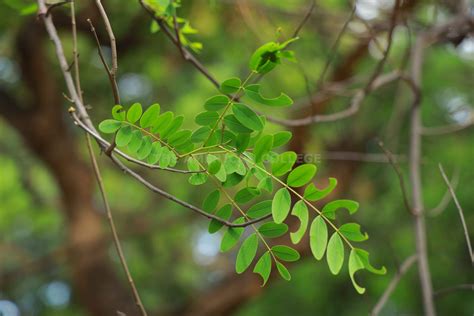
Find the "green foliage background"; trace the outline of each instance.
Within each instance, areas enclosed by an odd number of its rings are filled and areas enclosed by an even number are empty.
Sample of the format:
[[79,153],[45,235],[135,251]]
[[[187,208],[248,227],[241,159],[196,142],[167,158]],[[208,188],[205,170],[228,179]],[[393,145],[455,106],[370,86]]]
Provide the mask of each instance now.
[[[64,256],[51,254],[64,246],[65,230],[61,213],[61,200],[55,182],[46,169],[25,146],[13,128],[0,119],[0,300],[14,301],[26,315],[84,315],[83,309],[74,298],[67,262]],[[201,292],[218,284],[223,276],[234,271],[235,253],[218,254],[219,239],[207,236],[207,221],[168,201],[154,196],[101,159],[107,188],[131,269],[145,304],[149,310],[170,310],[180,307]],[[367,243],[373,262],[385,264],[389,272],[384,276],[374,276],[365,273],[358,277],[368,290],[362,297],[354,291],[346,273],[333,277],[325,264],[308,257],[291,266],[292,282],[272,279],[261,295],[243,304],[235,315],[366,315],[384,290],[402,260],[415,252],[411,219],[404,208],[397,179],[389,164],[364,162],[358,168],[344,197],[360,201],[360,210],[354,217],[371,235]],[[150,34],[150,22],[137,3],[112,0],[107,2],[107,9],[117,38],[124,36],[133,26],[136,41],[119,56],[119,80],[124,106],[136,102],[151,104],[158,101],[163,108],[187,116],[183,127],[195,129],[194,115],[202,111],[203,102],[216,91],[190,64],[183,62],[176,48],[160,33]],[[185,1],[178,13],[188,19],[200,33],[190,36],[204,45],[199,57],[220,80],[237,75],[245,78],[248,58],[258,46],[277,37],[277,28],[281,28],[283,38],[289,38],[307,6],[307,1],[285,1],[263,0],[252,2],[258,9],[249,16],[242,17],[233,1]],[[344,139],[354,144],[354,151],[380,153],[376,140],[382,138],[394,152],[406,155],[408,147],[408,122],[406,114],[411,98],[410,90],[401,83],[388,85],[368,97],[357,115],[347,120],[312,126],[305,147],[305,152],[321,154],[334,149],[333,144]],[[299,64],[284,63],[263,80],[264,91],[284,91],[295,100],[306,98],[306,79],[313,89],[343,20],[350,12],[344,0],[319,1],[314,15],[293,47]],[[423,76],[423,122],[429,127],[453,122],[447,103],[454,108],[461,102],[472,115],[474,56],[463,56],[452,44],[442,44],[427,51]],[[466,221],[471,230],[474,224],[472,189],[474,145],[472,127],[455,135],[423,138],[423,192],[427,209],[435,207],[447,191],[436,166],[441,161],[451,175],[456,168],[460,170],[458,197],[465,210]],[[427,218],[430,262],[435,290],[462,283],[472,283],[472,271],[457,211],[452,202],[439,216]],[[92,105],[90,113],[96,124],[109,116],[112,99],[108,81],[99,61],[91,34],[80,32],[81,72],[85,100]],[[25,89],[16,66],[13,44],[15,34],[28,17],[20,17],[5,1],[0,6],[0,85],[24,100]],[[399,285],[384,310],[383,315],[422,314],[416,268],[412,268]],[[149,173],[156,184],[199,206],[203,193],[188,184],[186,175],[160,177],[161,173]],[[463,291],[436,298],[439,315],[471,315],[474,311],[472,292]],[[390,61],[396,66],[403,61],[409,38],[402,28],[396,34]],[[398,138],[387,134],[395,102],[405,103]],[[51,282],[61,282],[63,294],[71,291],[71,297],[58,305],[51,298]],[[318,179],[326,179],[332,167],[346,164],[322,159],[318,164]],[[345,36],[335,59],[336,65],[357,42],[352,36]],[[355,71],[358,75],[368,77],[376,62],[369,54]],[[433,6],[423,4],[417,8],[415,16],[418,20],[431,22]],[[61,85],[62,80],[51,45],[47,41],[51,67]],[[330,104],[328,112],[347,107],[347,98],[339,98]],[[69,122],[85,158],[86,153],[81,132]],[[298,116],[298,110],[272,110],[272,116]],[[71,51],[69,30],[60,33],[69,55]],[[112,244],[109,255],[116,261],[117,274],[122,276]],[[269,130],[275,132],[282,129],[269,123]],[[401,161],[406,176],[407,164]]]

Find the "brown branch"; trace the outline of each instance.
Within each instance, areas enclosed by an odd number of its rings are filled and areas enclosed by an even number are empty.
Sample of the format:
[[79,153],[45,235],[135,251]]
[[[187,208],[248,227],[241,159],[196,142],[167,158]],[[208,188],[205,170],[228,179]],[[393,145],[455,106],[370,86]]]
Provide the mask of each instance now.
[[379,315],[381,311],[387,302],[393,292],[396,288],[402,277],[408,272],[412,265],[417,261],[417,255],[412,255],[403,261],[394,277],[392,279],[382,295],[370,313],[371,316],[375,316]]
[[137,306],[142,316],[147,316],[147,313],[142,302],[138,291],[128,266],[120,241],[113,217],[107,197],[100,170],[96,159],[93,152],[92,145],[90,137],[86,133],[87,137],[87,146],[89,151],[94,172],[99,188],[106,212],[109,224],[112,234],[114,243],[120,262],[128,281],[134,297]]
[[[106,211],[108,221],[112,234],[114,243],[120,262],[128,281],[137,307],[142,316],[147,316],[147,313],[141,300],[139,293],[129,269],[121,244],[106,193],[99,166],[93,150],[91,138],[89,134],[85,133],[89,157],[93,168],[94,173]],[[75,12],[74,1],[71,2],[71,19],[73,39],[73,53],[75,69],[76,88],[81,102],[83,102],[82,93],[80,86],[80,81],[79,64],[77,50],[77,34],[75,18]],[[93,28],[92,23],[88,20],[91,25],[92,30]],[[99,7],[100,1],[96,1]],[[113,76],[113,81],[115,84],[115,77]],[[94,33],[97,40],[97,35]]]
[[452,186],[441,164],[439,164],[439,169],[442,176],[446,184],[451,195],[458,210],[466,241],[472,265],[473,264],[474,266],[474,255],[472,247],[466,222],[464,217],[463,210],[459,202]]
[[453,124],[444,126],[432,127],[423,127],[421,133],[422,131],[423,136],[437,136],[449,134],[457,132],[470,127],[474,125],[474,118],[471,118],[466,122],[462,124]]
[[[448,188],[445,193],[443,197],[436,207],[433,208],[426,213],[430,216],[433,217],[440,215],[447,207],[452,199],[452,195],[450,193],[449,188]],[[460,173],[460,169],[456,168],[452,177],[450,181],[452,186],[454,190],[456,189],[459,183]]]
[[[409,157],[410,179],[412,190],[412,203],[414,215],[414,224],[416,249],[418,257],[418,270],[425,314],[429,316],[435,316],[436,314],[433,298],[433,289],[428,259],[426,235],[425,218],[423,212],[423,202],[420,164],[421,152],[421,113],[419,100],[414,102],[411,112],[410,137],[410,150]],[[423,55],[425,47],[425,36],[419,36],[414,46],[412,53],[412,64],[411,75],[413,82],[417,87],[421,87],[421,72],[423,61]]]

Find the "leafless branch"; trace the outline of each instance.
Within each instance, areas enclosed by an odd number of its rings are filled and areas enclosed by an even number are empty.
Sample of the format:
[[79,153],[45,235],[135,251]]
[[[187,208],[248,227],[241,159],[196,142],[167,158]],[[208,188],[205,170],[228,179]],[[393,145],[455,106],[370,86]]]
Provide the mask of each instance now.
[[438,298],[445,295],[461,290],[474,291],[474,284],[461,284],[457,285],[445,288],[435,291],[434,295]]
[[377,303],[372,310],[370,314],[372,316],[378,316],[381,311],[387,302],[389,298],[393,292],[396,288],[402,277],[408,272],[411,267],[417,260],[417,255],[412,255],[404,260],[400,266],[396,274],[392,279]]
[[[99,166],[92,147],[92,143],[90,135],[86,133],[86,141],[89,155],[93,170],[106,211],[108,221],[112,234],[115,247],[122,267],[129,283],[137,307],[142,316],[147,316],[147,313],[141,300],[141,298],[129,269],[127,261],[124,254],[118,234],[108,200],[102,178]],[[77,37],[74,0],[71,1],[71,19],[73,39],[73,54],[75,69],[75,76],[76,90],[80,100],[83,102],[82,93],[80,83],[79,62],[78,58]],[[110,73],[107,66],[106,70]],[[115,78],[113,77],[113,82],[115,82]],[[96,38],[97,40],[97,36],[94,31]],[[100,51],[100,45],[99,47],[99,53]],[[92,23],[91,26],[93,30]]]
[[472,118],[466,122],[462,124],[453,124],[444,126],[434,127],[423,127],[422,130],[422,134],[425,136],[437,136],[454,133],[470,127],[474,125],[474,118]]
[[107,63],[98,37],[97,33],[93,24],[91,20],[87,19],[96,42],[98,54],[101,61],[108,76],[109,80],[112,90],[115,104],[119,104],[121,103],[120,98],[118,87],[116,80],[116,76],[110,68]]
[[[452,196],[450,193],[449,188],[448,188],[445,193],[443,197],[436,207],[435,207],[426,213],[430,216],[433,217],[440,215],[447,207],[452,198]],[[457,188],[459,181],[460,173],[460,169],[456,168],[452,177],[450,181],[454,190]]]
[[454,201],[459,213],[459,215],[462,225],[464,232],[465,237],[471,261],[471,262],[474,266],[474,255],[471,244],[468,230],[466,222],[464,217],[463,210],[459,202],[452,186],[441,164],[439,164],[439,169],[442,176]]
[[[428,260],[426,235],[425,218],[423,212],[423,205],[421,175],[420,165],[421,161],[421,113],[419,100],[415,100],[411,112],[410,137],[410,152],[409,157],[410,179],[412,194],[412,203],[414,215],[416,249],[418,257],[418,270],[422,294],[424,311],[427,316],[435,316],[436,314],[433,298],[433,290],[429,265]],[[423,61],[423,55],[426,43],[424,35],[420,35],[417,39],[413,48],[412,55],[412,60],[411,75],[413,82],[417,87],[421,87],[421,73]]]
[[399,181],[405,206],[408,212],[409,212],[414,215],[414,211],[410,204],[408,194],[403,175],[393,155],[389,150],[385,148],[384,144],[380,141],[378,144],[379,146],[384,152],[389,162],[390,163],[397,174]]
[[300,32],[311,16],[313,12],[316,5],[316,1],[314,0],[310,0],[311,2],[311,4],[308,9],[306,13],[301,21],[295,30],[293,34],[293,38],[299,37],[298,36]]

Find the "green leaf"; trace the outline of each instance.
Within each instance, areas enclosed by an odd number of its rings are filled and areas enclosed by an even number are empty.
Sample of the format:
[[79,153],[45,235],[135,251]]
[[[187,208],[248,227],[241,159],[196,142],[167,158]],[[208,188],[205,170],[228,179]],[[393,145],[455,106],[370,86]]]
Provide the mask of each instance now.
[[254,268],[253,272],[258,274],[262,276],[263,282],[262,286],[264,286],[267,282],[269,278],[271,271],[271,257],[270,252],[266,251],[260,258],[257,262]]
[[227,96],[223,95],[216,95],[206,100],[205,105],[204,103],[204,108],[209,111],[218,111],[222,109],[228,105],[230,101],[230,100]]
[[186,143],[187,143],[191,136],[192,132],[189,130],[181,130],[179,131],[178,131],[171,136],[169,137],[168,141],[171,146],[176,147],[180,146]]
[[297,154],[294,152],[290,151],[280,154],[272,163],[272,174],[276,176],[281,176],[285,174],[290,171],[295,163],[297,158]]
[[344,259],[344,248],[342,240],[336,231],[329,240],[327,248],[327,260],[329,268],[332,274],[337,275],[340,271],[342,267]]
[[263,128],[263,124],[262,122],[255,112],[247,106],[243,104],[239,103],[234,103],[232,109],[234,114],[237,120],[244,126],[251,130],[258,131],[262,130]]
[[275,238],[279,237],[283,235],[288,231],[288,227],[286,224],[282,223],[278,224],[273,222],[269,222],[262,224],[258,229],[258,231],[265,237],[271,238]]
[[219,118],[219,114],[215,111],[206,111],[200,113],[195,117],[195,121],[198,125],[207,126],[216,124]]
[[251,218],[253,219],[265,216],[271,214],[272,210],[272,200],[268,200],[257,203],[248,209],[246,215]]
[[123,107],[124,106],[119,105],[115,105],[112,109],[112,117],[116,120],[121,121],[125,121],[126,116],[126,112]]
[[291,262],[292,262],[296,261],[300,259],[300,254],[294,249],[290,247],[283,245],[276,245],[278,246],[274,246],[271,248],[274,255],[278,258],[284,261]]
[[280,275],[284,280],[289,281],[291,280],[291,276],[287,268],[281,263],[277,261],[276,262],[277,269]]
[[347,223],[338,228],[341,234],[351,241],[360,242],[364,241],[368,239],[368,235],[367,233],[363,233],[362,234],[360,225],[356,223]]
[[257,141],[254,148],[253,153],[255,157],[255,162],[259,163],[260,162],[262,161],[265,156],[265,155],[269,153],[272,147],[273,141],[273,136],[271,135],[265,135]]
[[226,94],[230,94],[238,92],[241,86],[241,81],[239,78],[233,77],[222,82],[221,87],[220,89],[222,93]]
[[350,214],[354,213],[358,210],[359,204],[358,202],[350,200],[336,200],[331,202],[330,202],[325,205],[322,210],[323,215],[331,219],[336,219],[336,210],[340,208],[344,208],[348,210]]
[[359,294],[363,294],[365,292],[365,288],[362,287],[357,284],[354,277],[355,273],[360,270],[365,269],[371,272],[378,274],[385,274],[386,272],[385,266],[379,269],[374,268],[369,262],[368,258],[369,254],[364,250],[357,248],[353,248],[350,253],[349,258],[349,274],[353,285]]
[[250,265],[255,257],[257,252],[258,244],[258,239],[257,234],[253,233],[243,242],[241,247],[237,255],[236,264],[236,272],[239,274],[243,273]]
[[215,190],[209,194],[208,195],[205,199],[202,205],[202,209],[207,212],[210,213],[212,213],[216,208],[220,198],[220,192],[219,190]]
[[172,122],[160,133],[161,138],[166,139],[172,135],[177,131],[178,131],[182,124],[184,119],[184,116],[181,115],[174,118]]
[[226,181],[223,183],[223,187],[229,188],[230,187],[236,186],[238,184],[242,181],[244,177],[243,176],[236,173],[231,173],[233,174],[228,174],[227,177]]
[[104,133],[108,134],[115,133],[122,125],[123,124],[119,121],[111,119],[106,119],[99,124],[99,130]]
[[227,127],[233,132],[238,133],[250,133],[253,131],[252,130],[246,127],[236,119],[235,115],[229,114],[224,117],[224,122]]
[[153,126],[155,121],[158,119],[160,112],[160,106],[157,102],[149,107],[148,108],[143,114],[140,119],[140,126],[143,128],[147,128]]
[[153,123],[152,127],[151,128],[151,132],[155,134],[162,133],[170,124],[173,120],[174,116],[173,112],[169,111],[162,113]]
[[162,147],[159,165],[163,168],[170,166],[172,167],[173,166],[176,164],[177,158],[174,153],[170,151],[167,147]]
[[116,135],[115,141],[117,146],[119,147],[123,147],[129,145],[127,144],[131,141],[132,135],[132,127],[127,125],[128,126],[124,126],[119,129]]
[[281,188],[281,189],[277,191],[273,199],[272,206],[272,212],[273,218],[276,223],[282,223],[286,218],[287,217],[290,210],[291,203],[291,199],[289,191],[285,188]]
[[207,140],[211,131],[211,128],[207,126],[204,126],[194,131],[191,136],[191,142],[196,143],[203,142]]
[[[231,204],[226,204],[218,210],[215,214],[217,216],[225,220],[229,220],[232,214],[232,208]],[[208,230],[210,234],[216,233],[218,231],[224,226],[222,223],[214,219],[213,218],[209,224]]]
[[209,154],[206,158],[208,164],[208,168],[207,169],[210,174],[217,174],[220,170],[222,165],[221,162],[216,156]]
[[315,174],[317,169],[315,165],[309,164],[305,164],[300,166],[299,166],[293,170],[291,172],[288,176],[287,180],[287,184],[290,186],[295,187],[299,187],[303,186],[309,182],[313,178]]
[[300,221],[300,225],[297,231],[293,233],[293,232],[290,233],[290,237],[293,244],[296,244],[300,242],[304,235],[307,229],[308,225],[309,218],[308,209],[305,203],[306,202],[299,200],[294,206],[292,210],[292,215],[297,217]]
[[127,120],[131,123],[133,124],[137,122],[140,118],[142,114],[142,107],[140,103],[134,103],[127,112]]
[[261,180],[260,181],[257,187],[262,190],[266,190],[267,192],[272,193],[273,191],[273,182],[271,177],[266,177]]
[[143,141],[143,136],[140,130],[134,130],[132,133],[132,138],[128,145],[129,150],[133,153],[137,153],[141,146]]
[[276,148],[285,145],[291,139],[292,135],[292,133],[287,131],[280,131],[282,132],[278,132],[273,135],[273,148]]
[[227,154],[224,163],[224,167],[225,169],[227,174],[237,173],[240,175],[245,175],[247,171],[247,170],[244,164],[240,158],[236,156],[231,154]]
[[[244,227],[229,227],[225,233],[221,242],[220,248],[221,252],[226,252],[233,248],[239,240],[244,231]],[[239,217],[232,223],[237,224],[241,224],[245,222],[245,220],[243,217]]]
[[137,154],[137,158],[141,160],[145,159],[151,152],[152,150],[152,139],[151,137],[147,135],[148,136],[143,137],[142,144],[140,148],[138,149]]
[[242,153],[248,148],[250,140],[250,133],[238,133],[235,142],[236,142],[235,146],[237,150],[237,153]]
[[313,221],[311,225],[309,234],[310,238],[310,247],[314,257],[318,260],[322,259],[326,250],[328,238],[328,231],[327,226],[324,220],[321,216],[317,216]]
[[269,106],[278,107],[282,107],[289,106],[293,104],[293,100],[286,94],[282,93],[278,97],[274,98],[267,98],[261,95],[260,89],[262,85],[258,84],[253,84],[245,87],[245,91],[247,96],[253,100],[259,103]]
[[147,162],[150,164],[156,164],[159,160],[161,157],[161,156],[163,149],[160,144],[159,142],[154,142],[152,145],[152,150],[150,154],[147,158]]
[[239,203],[243,204],[248,202],[257,196],[261,193],[259,189],[254,187],[247,187],[242,189],[237,192],[234,198],[237,203]]
[[312,183],[307,186],[304,192],[304,196],[307,200],[312,201],[317,201],[322,199],[329,195],[335,188],[337,185],[337,179],[335,178],[329,178],[329,184],[326,188],[321,190],[315,187],[316,186]]
[[279,49],[277,43],[273,42],[269,42],[259,47],[252,55],[249,62],[249,68],[255,72],[264,74],[270,71],[279,63],[279,59],[276,53]]

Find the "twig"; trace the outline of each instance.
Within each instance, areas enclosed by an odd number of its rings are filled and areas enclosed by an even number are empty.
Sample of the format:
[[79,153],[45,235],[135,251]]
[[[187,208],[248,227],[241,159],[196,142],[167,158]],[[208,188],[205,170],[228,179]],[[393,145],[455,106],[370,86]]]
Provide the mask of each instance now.
[[[427,212],[428,216],[434,217],[440,215],[447,207],[452,198],[452,196],[450,193],[449,189],[446,189],[446,191],[441,200],[436,207],[435,207]],[[452,177],[450,181],[454,190],[457,188],[459,181],[460,173],[460,169],[456,168]]]
[[[385,154],[370,153],[358,152],[346,152],[330,151],[328,152],[323,152],[321,155],[321,159],[326,160],[354,161],[366,162],[371,163],[391,163]],[[406,161],[406,157],[399,155],[392,155],[394,162],[397,163],[402,161]]]
[[449,294],[456,291],[463,290],[469,290],[474,291],[474,284],[458,284],[460,285],[456,285],[438,290],[434,292],[435,297],[438,298],[445,295]]
[[[96,180],[99,188],[106,212],[114,243],[120,262],[128,281],[136,304],[142,316],[147,316],[147,313],[141,300],[139,293],[129,269],[120,241],[114,221],[106,193],[98,163],[93,151],[91,138],[89,134],[85,133],[88,152],[93,169]],[[71,0],[71,19],[73,39],[73,56],[75,68],[75,77],[76,89],[80,99],[83,103],[82,93],[80,83],[79,62],[78,60],[77,35],[74,0]]]
[[465,220],[462,208],[459,202],[452,186],[441,164],[439,164],[439,169],[442,176],[446,184],[451,195],[458,210],[463,229],[471,261],[471,262],[474,266],[474,255],[471,244],[468,229]]
[[121,104],[120,99],[118,87],[116,80],[116,78],[113,72],[108,65],[105,59],[97,33],[93,24],[91,20],[87,19],[96,42],[98,54],[101,61],[108,76],[110,84],[112,89],[114,101],[115,104]]
[[179,26],[177,20],[176,14],[175,12],[173,16],[173,20],[175,35],[177,40],[178,46],[181,55],[185,60],[186,58],[185,52],[183,49],[183,45],[181,41],[180,32]]
[[402,193],[404,203],[407,210],[409,212],[414,215],[415,214],[413,209],[410,204],[406,187],[403,175],[392,153],[387,149],[385,147],[382,141],[379,141],[378,144],[379,146],[383,151],[387,158],[389,162],[392,166],[398,177],[401,191]]
[[408,271],[415,262],[417,260],[417,256],[414,254],[403,261],[394,277],[392,279],[382,295],[372,310],[370,314],[372,316],[378,316],[381,311],[385,305],[391,295],[396,288],[401,279]]
[[114,33],[106,12],[101,2],[101,0],[96,0],[96,5],[99,10],[99,11],[104,22],[109,39],[110,43],[111,53],[111,61],[112,65],[110,71],[115,80],[115,78],[118,68],[118,59],[117,54],[116,41]]
[[293,38],[299,37],[298,36],[300,32],[311,16],[314,10],[316,4],[315,0],[311,0],[311,5],[310,5],[308,10],[304,16],[302,20],[299,24],[295,30],[293,34]]
[[444,126],[434,127],[423,127],[422,130],[422,134],[425,136],[437,136],[449,134],[468,128],[474,125],[474,118],[472,118],[466,122],[462,124],[453,124]]

